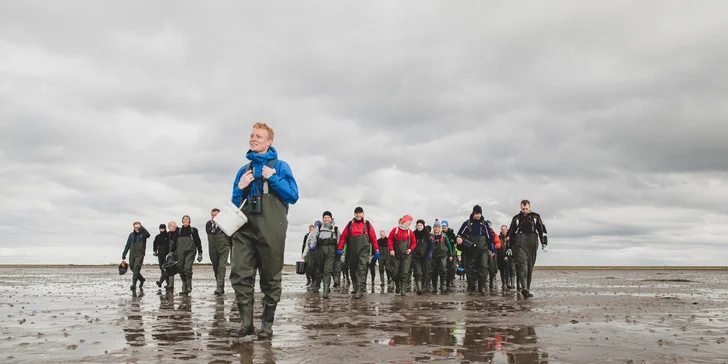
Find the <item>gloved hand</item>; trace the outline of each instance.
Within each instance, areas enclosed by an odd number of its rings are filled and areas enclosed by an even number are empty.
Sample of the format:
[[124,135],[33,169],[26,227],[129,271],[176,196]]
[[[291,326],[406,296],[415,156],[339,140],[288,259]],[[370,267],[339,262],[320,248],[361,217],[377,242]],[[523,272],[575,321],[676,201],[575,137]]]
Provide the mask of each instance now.
[[507,255],[505,256],[512,256],[512,251],[509,247],[509,249],[507,249],[505,254]]
[[378,251],[377,251],[375,252],[374,253],[374,259],[378,261],[380,259],[380,255]]
[[547,252],[548,250],[547,246],[546,245],[542,245],[542,248],[543,252]]
[[155,250],[153,253],[153,256],[158,256],[158,254]]
[[166,261],[170,261],[174,260],[174,254],[172,253],[168,253],[166,257]]
[[314,246],[310,246],[309,249],[309,251],[314,251],[316,248],[315,244]]
[[342,250],[337,250],[336,252],[336,256],[339,257],[343,256],[342,255]]
[[198,254],[197,261],[200,262],[203,260],[202,254]]

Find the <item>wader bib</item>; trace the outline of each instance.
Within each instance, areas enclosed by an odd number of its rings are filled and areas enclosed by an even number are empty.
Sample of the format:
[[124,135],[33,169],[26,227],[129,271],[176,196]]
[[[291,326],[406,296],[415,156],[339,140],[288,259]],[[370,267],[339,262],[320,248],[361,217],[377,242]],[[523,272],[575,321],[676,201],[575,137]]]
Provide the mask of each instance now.
[[410,268],[411,255],[405,253],[409,249],[410,241],[408,240],[393,240],[393,247],[396,255],[392,259],[392,268],[395,285],[395,292],[405,296],[405,287]]
[[[315,252],[315,263],[316,267],[315,272],[316,290],[318,290],[318,285],[323,282],[324,297],[327,298],[330,291],[331,279],[334,269],[334,264],[337,259],[336,254],[336,247],[337,241],[333,234],[335,233],[331,231],[331,237],[326,239],[318,239]],[[324,232],[328,232],[330,230],[324,230]]]
[[347,245],[347,260],[349,265],[351,278],[354,285],[355,296],[360,296],[366,291],[367,275],[367,269],[369,265],[369,256],[371,249],[369,239],[366,234],[355,236],[350,236]]
[[501,241],[502,243],[501,248],[497,250],[497,267],[500,273],[501,283],[501,287],[503,291],[507,288],[511,288],[510,279],[510,262],[514,257],[507,257],[506,252],[508,248],[506,244],[506,237],[500,236]]
[[167,286],[166,285],[166,290],[173,290],[174,284],[174,278],[167,275],[165,269],[164,271],[163,265],[167,262],[166,258],[171,249],[171,244],[168,238],[165,242],[166,246],[162,246],[158,247],[158,260],[161,273],[159,281],[162,282],[166,282]]
[[208,234],[209,254],[213,267],[214,274],[216,279],[217,285],[215,292],[217,294],[223,294],[224,290],[226,271],[226,267],[230,253],[231,242],[227,235],[219,229],[213,234]]
[[191,285],[192,273],[192,268],[196,253],[196,248],[194,240],[192,236],[192,230],[190,227],[190,236],[181,237],[177,236],[177,253],[178,265],[183,286],[182,293],[190,293],[192,289]]
[[141,268],[142,268],[145,255],[146,247],[146,242],[132,242],[130,246],[129,259],[129,266],[131,267],[133,274],[133,284],[135,287],[138,280],[142,285],[145,280],[141,273]]

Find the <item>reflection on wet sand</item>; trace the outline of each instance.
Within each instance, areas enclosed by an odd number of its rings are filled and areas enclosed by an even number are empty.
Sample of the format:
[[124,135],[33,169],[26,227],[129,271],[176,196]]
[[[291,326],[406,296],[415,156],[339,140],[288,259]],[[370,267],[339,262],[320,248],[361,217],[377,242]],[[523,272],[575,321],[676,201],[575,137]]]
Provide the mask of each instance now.
[[127,310],[125,326],[123,330],[125,338],[128,344],[133,347],[140,347],[146,345],[145,338],[144,321],[142,315],[140,304],[140,298],[135,292],[132,299],[126,310]]

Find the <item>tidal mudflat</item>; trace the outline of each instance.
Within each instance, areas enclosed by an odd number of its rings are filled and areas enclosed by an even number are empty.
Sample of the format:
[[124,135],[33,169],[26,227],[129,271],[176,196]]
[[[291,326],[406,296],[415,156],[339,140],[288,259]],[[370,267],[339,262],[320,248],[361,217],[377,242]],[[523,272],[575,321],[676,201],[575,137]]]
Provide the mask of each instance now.
[[[362,300],[353,300],[345,290],[334,291],[328,301],[305,291],[305,278],[286,268],[284,275],[284,294],[276,314],[273,340],[261,342],[254,337],[232,338],[227,333],[238,325],[239,317],[229,283],[224,297],[215,297],[212,269],[195,267],[192,297],[159,294],[153,281],[159,276],[157,268],[145,267],[146,291],[133,294],[129,289],[131,275],[118,276],[115,268],[0,268],[0,363],[49,363],[70,362],[93,363],[150,363],[179,361],[213,363],[399,363],[403,362],[572,363],[728,363],[728,271],[676,270],[536,270],[532,298],[523,300],[514,292],[497,292],[484,296],[468,296],[461,281],[457,292],[446,295],[434,294],[398,296],[381,292],[378,283]],[[260,294],[256,294],[255,325],[260,326]]]

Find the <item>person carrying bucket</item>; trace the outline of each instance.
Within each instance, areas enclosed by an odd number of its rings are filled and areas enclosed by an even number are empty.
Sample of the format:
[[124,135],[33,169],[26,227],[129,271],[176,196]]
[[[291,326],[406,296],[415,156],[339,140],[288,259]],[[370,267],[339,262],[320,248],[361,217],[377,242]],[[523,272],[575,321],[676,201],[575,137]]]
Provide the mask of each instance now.
[[160,279],[156,283],[161,292],[162,284],[163,282],[167,282],[167,288],[169,287],[169,283],[167,281],[167,277],[166,273],[164,269],[164,265],[166,261],[167,254],[170,252],[169,235],[167,231],[167,226],[163,223],[159,225],[159,234],[155,238],[153,244],[153,255],[157,257],[159,266],[161,272]]
[[174,239],[174,244],[173,251],[177,258],[179,271],[182,282],[182,291],[178,294],[186,296],[190,294],[192,290],[192,281],[193,265],[195,258],[195,252],[197,252],[197,261],[201,262],[203,258],[202,255],[203,254],[201,242],[197,228],[191,226],[191,219],[188,215],[184,215],[182,219],[182,226],[177,229],[177,233],[173,235]]
[[242,205],[242,210],[248,221],[232,235],[233,246],[232,251],[230,281],[235,292],[241,319],[239,329],[232,331],[230,335],[239,336],[251,335],[254,331],[253,322],[254,285],[257,265],[260,273],[260,287],[264,295],[261,327],[257,337],[261,339],[270,339],[273,334],[272,327],[278,302],[281,298],[282,286],[282,274],[288,221],[287,216],[289,205],[294,204],[299,200],[298,187],[290,166],[285,162],[278,159],[278,152],[272,145],[274,138],[274,131],[266,123],[255,123],[249,139],[249,148],[246,157],[250,162],[239,169],[234,181],[232,191],[232,203],[238,206]]
[[133,230],[128,236],[122,256],[122,260],[124,263],[128,252],[130,254],[129,265],[131,268],[133,273],[131,290],[136,290],[137,281],[139,283],[139,289],[143,291],[143,286],[145,279],[140,272],[143,265],[143,261],[145,256],[146,244],[146,240],[152,235],[143,227],[139,221],[135,221],[133,224]]

